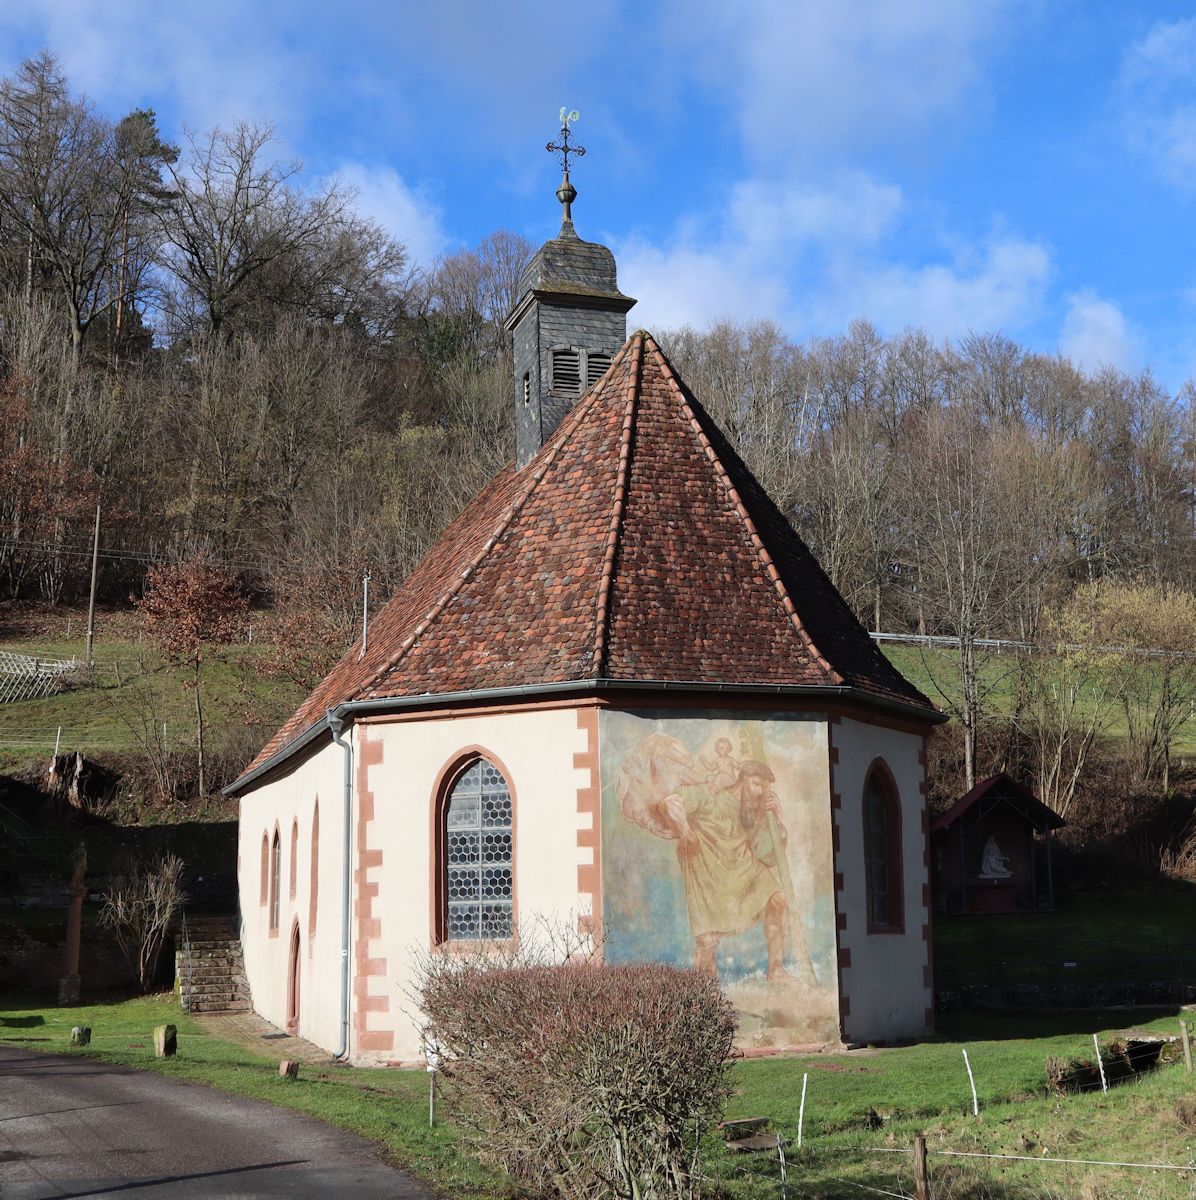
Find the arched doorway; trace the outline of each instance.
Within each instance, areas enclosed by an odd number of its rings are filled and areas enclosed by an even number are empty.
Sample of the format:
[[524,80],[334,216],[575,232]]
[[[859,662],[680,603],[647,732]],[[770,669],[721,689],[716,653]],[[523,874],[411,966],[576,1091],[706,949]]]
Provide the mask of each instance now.
[[293,1035],[298,1033],[300,1010],[300,932],[297,920],[293,925],[288,956],[287,1026],[287,1031]]

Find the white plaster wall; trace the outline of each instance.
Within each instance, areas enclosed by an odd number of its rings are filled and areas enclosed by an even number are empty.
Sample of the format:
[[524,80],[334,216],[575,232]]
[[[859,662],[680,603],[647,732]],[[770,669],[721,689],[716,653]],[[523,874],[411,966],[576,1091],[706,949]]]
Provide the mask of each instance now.
[[[255,1011],[284,1029],[287,1017],[288,958],[292,925],[297,917],[300,929],[300,1036],[334,1052],[340,1043],[340,958],[342,929],[343,751],[331,743],[293,769],[289,774],[243,796],[240,803],[239,838],[239,875],[244,962]],[[260,903],[261,845],[263,833],[272,838],[276,821],[281,835],[280,914],[277,934],[269,932],[269,902]],[[319,798],[318,880],[315,936],[310,935],[310,902],[312,815]],[[290,844],[292,821],[298,817],[297,879],[294,898],[290,893]]]
[[[834,786],[842,801],[836,816],[840,836],[836,868],[844,880],[840,911],[846,912],[846,928],[840,933],[840,950],[850,950],[850,966],[841,970],[842,989],[851,1007],[843,1022],[845,1037],[852,1042],[885,1041],[925,1034],[933,994],[923,978],[930,948],[922,932],[929,922],[924,885],[928,884],[923,823],[921,736],[845,718],[829,728],[839,758],[834,771]],[[884,759],[896,782],[900,796],[904,907],[904,934],[868,933],[863,824],[863,790],[868,767],[878,756]]]
[[419,1015],[409,996],[415,984],[418,957],[432,951],[432,900],[434,849],[430,841],[437,780],[446,766],[467,747],[480,747],[507,770],[515,799],[515,892],[519,930],[524,937],[533,936],[538,918],[576,928],[578,916],[589,913],[588,897],[578,898],[578,866],[592,862],[593,849],[577,847],[578,825],[589,826],[592,816],[577,813],[577,791],[590,783],[590,770],[573,767],[573,755],[587,751],[587,734],[579,729],[577,709],[565,708],[371,724],[364,731],[369,740],[382,742],[382,761],[368,768],[368,788],[374,793],[374,819],[366,827],[366,846],[383,852],[382,865],[367,871],[363,879],[379,884],[371,915],[379,921],[379,936],[368,943],[368,957],[385,961],[384,973],[368,977],[368,995],[376,1001],[387,1001],[389,1010],[368,1013],[369,1030],[394,1029],[394,1046],[388,1053],[353,1050],[354,1061],[407,1060],[419,1057]]

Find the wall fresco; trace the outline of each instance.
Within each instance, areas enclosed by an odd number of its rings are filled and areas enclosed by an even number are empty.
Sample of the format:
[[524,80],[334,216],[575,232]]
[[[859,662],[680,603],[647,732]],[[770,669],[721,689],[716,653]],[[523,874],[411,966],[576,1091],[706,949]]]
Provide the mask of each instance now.
[[716,973],[740,1016],[740,1043],[770,1046],[832,1041],[839,1037],[835,944],[834,864],[831,855],[827,729],[822,721],[769,714],[749,721],[728,712],[680,716],[648,710],[613,712],[602,713],[601,736],[603,901],[603,952],[608,962],[660,961]]
[[737,715],[607,711],[602,715],[601,734],[604,954],[608,962],[661,961],[715,972],[740,1016],[740,1042],[762,1046],[834,1041],[838,1035],[835,923],[826,728],[821,720],[777,715],[748,720]]

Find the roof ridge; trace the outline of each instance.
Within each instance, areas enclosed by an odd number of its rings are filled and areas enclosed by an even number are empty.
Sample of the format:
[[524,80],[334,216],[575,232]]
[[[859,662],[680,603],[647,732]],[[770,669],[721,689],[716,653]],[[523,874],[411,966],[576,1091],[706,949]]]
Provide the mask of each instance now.
[[656,340],[650,333],[644,332],[643,336],[647,341],[661,368],[680,400],[682,408],[691,426],[729,496],[736,511],[744,525],[761,562],[795,631],[812,656],[822,665],[836,684],[846,683],[845,678],[815,644],[800,618],[795,604],[743,500],[689,401],[685,388],[676,375]]
[[610,604],[619,538],[625,508],[635,421],[642,373],[643,349],[643,333],[634,334],[629,380],[626,391],[626,405],[620,438],[619,457],[612,509],[604,549],[603,562],[596,607],[592,670],[595,676],[601,676],[607,649]]
[[[545,476],[566,441],[567,437],[554,437],[549,451],[532,474],[530,483],[518,498],[512,501],[498,522],[495,530],[456,578],[407,637],[396,652],[381,664],[357,690],[358,695],[372,686],[384,675],[394,669],[437,619],[501,538],[528,502]],[[579,414],[590,409],[605,388],[600,384],[577,404],[558,428],[570,427],[580,419]]]

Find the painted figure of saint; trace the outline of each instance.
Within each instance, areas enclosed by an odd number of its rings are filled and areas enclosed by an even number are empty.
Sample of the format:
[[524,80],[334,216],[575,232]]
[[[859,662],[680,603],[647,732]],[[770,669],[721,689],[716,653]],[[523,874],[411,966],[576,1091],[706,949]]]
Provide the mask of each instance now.
[[657,732],[642,740],[624,762],[615,785],[623,814],[656,836],[677,840],[677,855],[685,887],[696,968],[717,976],[717,949],[722,938],[762,925],[767,949],[768,979],[777,983],[794,981],[785,964],[787,934],[808,983],[816,983],[797,913],[789,913],[793,900],[785,852],[787,837],[771,768],[753,759],[734,760],[729,739],[719,738],[713,752],[700,760],[707,773],[700,776],[688,751],[675,739]]

